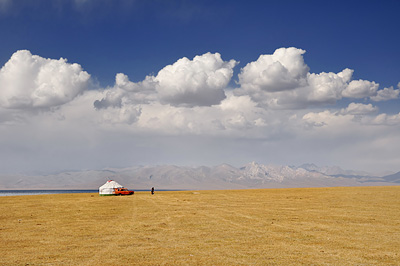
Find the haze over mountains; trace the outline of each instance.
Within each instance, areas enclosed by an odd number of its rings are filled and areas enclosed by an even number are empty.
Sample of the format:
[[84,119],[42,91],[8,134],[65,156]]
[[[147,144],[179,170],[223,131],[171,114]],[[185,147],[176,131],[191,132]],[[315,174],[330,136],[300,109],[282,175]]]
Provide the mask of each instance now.
[[393,174],[379,177],[364,172],[349,170],[344,170],[337,166],[331,167],[327,166],[321,167],[311,164],[296,166],[264,165],[253,162],[239,168],[226,164],[209,167],[205,166],[197,167],[189,167],[169,165],[159,166],[137,166],[129,168],[79,171],[68,171],[55,174],[30,176],[26,175],[0,175],[0,189],[96,189],[110,179],[117,181],[126,187],[133,189],[147,189],[154,186],[158,189],[234,189],[267,188],[314,187],[349,186],[400,185],[400,172]]

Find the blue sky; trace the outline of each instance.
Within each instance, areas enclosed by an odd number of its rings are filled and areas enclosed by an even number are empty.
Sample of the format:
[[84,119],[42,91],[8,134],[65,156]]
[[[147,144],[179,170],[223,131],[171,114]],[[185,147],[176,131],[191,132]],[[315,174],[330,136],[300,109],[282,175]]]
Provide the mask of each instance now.
[[1,48],[0,61],[3,65],[16,50],[29,49],[32,53],[51,58],[65,57],[71,62],[78,62],[86,70],[97,78],[103,86],[113,84],[115,72],[125,72],[135,80],[139,80],[184,56],[190,57],[208,52],[219,52],[226,58],[234,58],[244,64],[257,59],[260,54],[269,53],[280,47],[295,47],[307,50],[306,61],[313,72],[330,71],[339,71],[346,67],[355,69],[354,78],[367,78],[380,81],[383,86],[391,86],[396,83],[400,72],[398,45],[400,37],[397,33],[399,25],[398,16],[400,5],[399,1],[308,1],[304,3],[297,1],[74,1],[3,1],[0,26],[1,34]]
[[[368,170],[399,170],[400,156],[396,144],[400,124],[398,86],[400,81],[399,22],[400,1],[152,1],[62,0],[52,1],[0,0],[0,63],[3,73],[0,79],[3,101],[0,105],[0,122],[3,150],[0,155],[8,163],[0,167],[0,171],[54,171],[66,169],[87,169],[107,167],[123,167],[139,164],[216,164],[224,162],[239,165],[249,161],[264,163],[293,164],[312,162]],[[5,68],[15,52],[28,49],[29,54],[20,54],[15,64],[24,64],[36,55],[41,57],[36,67],[47,71],[45,59],[57,60],[63,57],[69,61],[58,64],[38,85],[38,78],[30,78],[33,72],[17,71],[23,67]],[[261,55],[272,55],[278,49],[297,48],[284,56],[275,56],[273,60],[281,62],[291,75],[267,74],[267,80],[253,81],[270,63],[263,62],[250,69],[250,63],[257,61]],[[202,75],[218,80],[212,84],[200,78],[200,84],[182,80],[198,71],[193,63],[196,55],[203,64]],[[317,74],[333,72],[329,83],[322,77],[313,79]],[[90,121],[98,121],[91,127],[76,114],[77,110]],[[180,64],[188,73],[178,71],[178,60],[185,57],[190,61]],[[62,72],[63,66],[69,68],[75,62],[81,68]],[[353,71],[347,80],[340,73],[347,68]],[[22,132],[33,132],[37,144],[29,143],[30,136]],[[296,64],[305,64],[302,70],[290,70]],[[9,85],[15,76],[22,86]],[[67,136],[53,128],[64,128]],[[224,76],[213,77],[220,69]],[[40,88],[51,88],[41,95]],[[63,81],[49,81],[51,76]],[[32,95],[43,97],[36,102]],[[80,153],[85,159],[73,158]],[[169,65],[177,68],[163,71]],[[386,89],[386,96],[378,91]],[[121,72],[118,83],[115,76]]]

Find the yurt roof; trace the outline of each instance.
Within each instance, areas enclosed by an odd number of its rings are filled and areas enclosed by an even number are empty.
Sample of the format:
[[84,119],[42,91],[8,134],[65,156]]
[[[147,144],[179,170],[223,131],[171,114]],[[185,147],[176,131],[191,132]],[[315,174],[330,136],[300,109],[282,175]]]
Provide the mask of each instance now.
[[118,183],[117,182],[112,180],[108,180],[105,184],[100,187],[101,188],[119,188],[124,187]]

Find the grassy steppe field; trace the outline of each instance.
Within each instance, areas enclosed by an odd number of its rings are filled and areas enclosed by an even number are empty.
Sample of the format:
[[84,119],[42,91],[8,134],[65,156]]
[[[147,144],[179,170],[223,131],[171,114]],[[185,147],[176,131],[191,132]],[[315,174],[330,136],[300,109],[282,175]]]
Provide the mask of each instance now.
[[312,265],[400,265],[400,187],[359,187],[353,188],[268,189],[260,190],[200,191],[158,192],[153,196],[148,192],[137,193],[133,196],[101,197],[97,194],[68,194],[0,197],[0,244],[1,248],[0,265],[231,265]]

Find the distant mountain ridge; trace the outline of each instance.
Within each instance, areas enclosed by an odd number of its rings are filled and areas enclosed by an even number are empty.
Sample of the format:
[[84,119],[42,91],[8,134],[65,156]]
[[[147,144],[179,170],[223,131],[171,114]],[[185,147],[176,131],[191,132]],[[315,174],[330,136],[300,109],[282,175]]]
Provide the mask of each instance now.
[[321,173],[330,176],[370,176],[372,175],[368,173],[363,171],[345,170],[337,166],[326,166],[320,167],[314,164],[310,163],[306,164],[302,164],[296,168],[302,168],[309,171],[313,171]]
[[349,170],[344,170],[336,166],[330,167],[326,166],[320,167],[314,164],[305,164],[298,166],[264,165],[252,162],[240,168],[225,164],[210,167],[206,166],[192,167],[170,165],[154,166],[138,166],[127,168],[111,168],[100,170],[65,172],[56,174],[31,176],[23,175],[0,175],[0,189],[95,189],[110,179],[116,180],[125,186],[134,189],[146,189],[154,186],[160,189],[232,189],[267,188],[314,187],[349,186],[382,185],[400,185],[400,172],[395,174],[382,177],[372,176],[365,172]]

